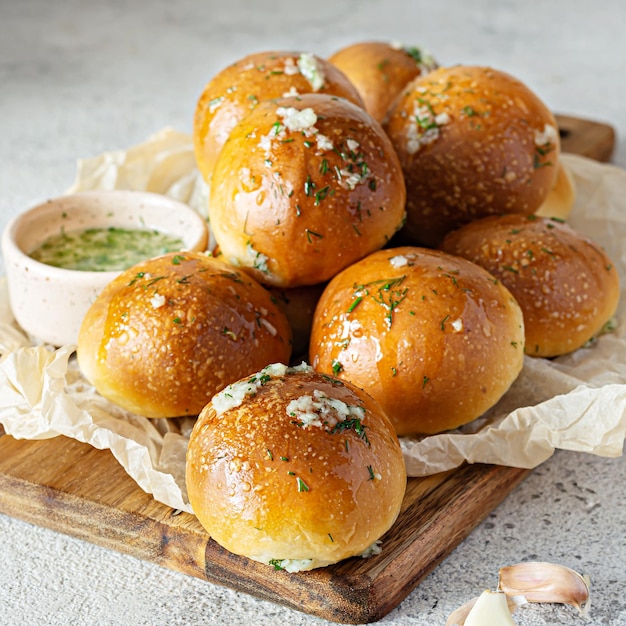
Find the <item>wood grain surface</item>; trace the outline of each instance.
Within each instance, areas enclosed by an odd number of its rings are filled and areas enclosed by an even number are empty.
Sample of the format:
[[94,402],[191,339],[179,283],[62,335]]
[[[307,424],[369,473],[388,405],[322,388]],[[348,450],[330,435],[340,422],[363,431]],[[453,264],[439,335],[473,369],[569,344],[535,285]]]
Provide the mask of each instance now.
[[[200,578],[336,622],[357,624],[376,621],[388,613],[522,481],[529,470],[475,464],[425,478],[410,478],[401,513],[394,526],[383,539],[382,554],[366,559],[354,558],[326,568],[295,574],[278,571],[227,552],[212,541],[193,515],[178,512],[158,502],[139,488],[109,452],[63,437],[38,441],[23,441],[4,434],[0,439],[0,512],[42,526]],[[614,130],[606,124],[565,116],[558,116],[563,150],[603,161],[610,160],[615,140]]]

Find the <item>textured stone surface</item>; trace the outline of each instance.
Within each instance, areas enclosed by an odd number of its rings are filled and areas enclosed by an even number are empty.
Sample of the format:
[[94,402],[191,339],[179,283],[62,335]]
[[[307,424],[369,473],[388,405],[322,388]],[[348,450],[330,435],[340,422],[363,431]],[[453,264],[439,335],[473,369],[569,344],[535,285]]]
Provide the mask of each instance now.
[[[547,3],[487,0],[465,3],[448,0],[428,3],[393,0],[318,0],[314,3],[299,0],[155,2],[0,0],[0,226],[19,210],[63,192],[73,181],[76,159],[134,145],[167,124],[189,133],[195,102],[207,80],[224,65],[254,50],[299,49],[326,55],[352,41],[368,39],[395,40],[428,48],[442,63],[489,64],[523,79],[553,110],[612,123],[620,136],[626,135],[626,40],[623,35],[626,6],[621,0],[611,0],[592,7],[578,0],[557,0]],[[561,451],[534,472],[381,624],[441,625],[453,609],[497,582],[497,570],[503,565],[530,559],[558,561],[590,575],[595,590],[590,623],[608,626],[626,625],[626,495],[626,458],[605,459]],[[322,621],[0,515],[0,624],[77,625],[110,624],[316,624]],[[535,626],[579,623],[574,611],[567,607],[533,606],[524,608],[514,617],[519,625]],[[618,143],[614,162],[626,167],[626,143]]]

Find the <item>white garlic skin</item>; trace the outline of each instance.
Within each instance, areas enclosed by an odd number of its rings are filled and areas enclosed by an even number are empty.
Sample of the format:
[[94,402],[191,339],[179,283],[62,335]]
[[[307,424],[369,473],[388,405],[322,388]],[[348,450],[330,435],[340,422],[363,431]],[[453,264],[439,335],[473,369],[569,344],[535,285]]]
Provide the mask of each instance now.
[[464,626],[516,626],[509,609],[506,595],[501,592],[493,592],[486,589],[477,599],[473,607],[465,619]]

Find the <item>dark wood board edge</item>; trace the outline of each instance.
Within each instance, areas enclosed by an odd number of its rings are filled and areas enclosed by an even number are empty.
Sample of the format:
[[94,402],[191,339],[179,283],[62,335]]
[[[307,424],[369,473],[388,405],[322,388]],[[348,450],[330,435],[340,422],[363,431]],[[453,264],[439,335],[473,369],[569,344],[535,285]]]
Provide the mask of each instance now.
[[557,113],[555,117],[559,128],[562,152],[576,154],[606,163],[611,160],[615,148],[616,138],[615,129],[610,125],[605,123]]
[[[113,550],[133,556],[199,578],[204,578],[204,561],[207,538],[206,533],[193,533],[144,515],[125,510],[121,510],[45,485],[29,481],[0,472],[0,513]],[[172,513],[172,509],[161,504],[165,512]],[[10,498],[5,497],[7,493],[11,494]]]
[[[473,529],[526,475],[529,470],[485,465],[466,465],[452,472],[423,479],[409,479],[404,506],[392,530],[384,537],[382,554],[368,559],[353,558],[329,567],[297,574],[275,571],[264,565],[230,553],[218,545],[201,529],[180,523],[188,514],[177,517],[172,509],[149,498],[127,475],[110,453],[67,438],[38,441],[21,441],[6,435],[0,441],[0,512],[117,551],[334,622],[356,624],[377,621],[398,605],[432,569],[464,539]],[[48,459],[53,448],[60,457],[88,459],[99,471],[85,476],[82,496],[72,492],[75,487],[71,482],[65,487],[56,487],[30,479],[43,459]],[[125,494],[117,507],[84,494],[90,492],[90,482],[96,485],[104,472]],[[4,468],[8,453],[28,454],[28,463],[13,471]],[[145,499],[150,506],[140,506]],[[49,482],[59,481],[54,475]]]

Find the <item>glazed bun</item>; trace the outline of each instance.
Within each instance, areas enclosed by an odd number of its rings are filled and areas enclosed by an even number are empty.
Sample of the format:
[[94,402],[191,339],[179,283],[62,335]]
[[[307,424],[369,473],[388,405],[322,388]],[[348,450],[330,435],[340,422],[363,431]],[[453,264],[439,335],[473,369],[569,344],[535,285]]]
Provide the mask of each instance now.
[[127,410],[151,418],[197,415],[216,392],[235,380],[273,362],[288,362],[291,350],[289,325],[285,316],[265,289],[248,276],[202,253],[185,252],[165,255],[140,263],[119,275],[101,293],[87,312],[79,332],[77,354],[80,369],[101,395]]
[[357,89],[363,101],[366,110],[379,122],[383,121],[394,99],[409,82],[418,76],[426,74],[437,67],[436,61],[430,55],[419,48],[386,42],[370,41],[351,44],[334,53],[328,60],[342,71]]
[[318,94],[262,102],[233,130],[217,161],[210,197],[209,215],[213,234],[226,261],[247,271],[260,282],[271,286],[292,287],[322,283],[342,269],[371,252],[384,246],[403,223],[405,214],[405,187],[400,165],[389,140],[379,124],[361,108],[341,98]]
[[377,251],[338,274],[328,285],[318,303],[311,333],[310,358],[315,370],[337,376],[367,390],[380,404],[393,423],[398,435],[439,433],[469,423],[495,404],[515,380],[522,368],[524,332],[521,310],[506,287],[482,268],[464,259],[438,251],[413,246]]
[[457,66],[437,69],[412,81],[395,102],[385,126],[402,164],[407,188],[407,233],[415,243],[436,247],[448,231],[478,218],[493,214],[513,213],[532,214],[542,205],[555,183],[560,155],[560,140],[556,120],[544,103],[524,84],[506,73],[486,67]]
[[295,357],[307,355],[313,317],[317,303],[326,284],[317,284],[303,287],[283,288],[273,287],[269,289],[275,301],[284,312],[290,324],[292,331],[292,353]]
[[231,552],[292,572],[322,567],[365,552],[391,527],[400,510],[406,486],[406,474],[402,452],[392,426],[376,402],[361,390],[330,377],[318,374],[305,365],[292,368],[272,364],[255,375],[235,383],[216,395],[202,412],[191,434],[187,454],[186,478],[189,501],[197,518],[217,543]]
[[525,352],[532,356],[552,357],[573,351],[598,334],[614,314],[618,304],[620,289],[617,271],[604,251],[595,243],[575,231],[561,220],[532,216],[509,215],[484,218],[450,233],[441,245],[445,251],[464,257],[483,267],[496,277],[511,291],[523,311],[525,326]]
[[327,61],[313,54],[289,51],[271,51],[250,54],[222,70],[207,83],[196,105],[193,127],[194,151],[198,168],[205,180],[210,181],[216,158],[233,128],[253,110],[263,100],[314,92],[323,93],[345,98],[359,106],[363,104],[356,89],[341,71]]

